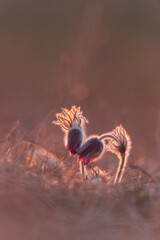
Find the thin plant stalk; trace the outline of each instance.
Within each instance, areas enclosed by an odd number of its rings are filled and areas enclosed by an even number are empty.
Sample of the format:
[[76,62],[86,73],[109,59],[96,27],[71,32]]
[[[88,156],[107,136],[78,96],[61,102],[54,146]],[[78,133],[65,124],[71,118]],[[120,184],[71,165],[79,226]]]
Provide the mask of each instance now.
[[116,175],[115,174],[114,184],[118,183],[116,182],[120,183],[122,179],[124,172],[126,164],[125,154],[123,154],[119,162],[119,164]]
[[79,163],[80,174],[81,173],[84,178],[85,180],[86,178],[86,167],[81,160]]

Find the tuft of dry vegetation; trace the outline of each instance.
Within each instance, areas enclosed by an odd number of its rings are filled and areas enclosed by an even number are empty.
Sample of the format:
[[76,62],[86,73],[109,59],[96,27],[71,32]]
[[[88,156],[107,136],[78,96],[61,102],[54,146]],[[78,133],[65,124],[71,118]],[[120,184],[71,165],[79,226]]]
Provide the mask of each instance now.
[[0,211],[1,215],[0,222],[0,238],[4,240],[31,239],[37,240],[48,239],[61,239],[103,239],[159,239],[160,229],[160,207],[159,200],[160,196],[159,179],[158,173],[154,175],[154,180],[145,170],[133,165],[129,166],[124,176],[123,181],[119,184],[113,184],[114,174],[110,171],[106,171],[96,166],[95,167],[87,166],[88,180],[84,180],[78,169],[77,162],[71,157],[62,159],[38,144],[30,142],[21,137],[19,124],[13,126],[10,131],[1,137],[1,143],[0,147],[1,155],[0,180]]

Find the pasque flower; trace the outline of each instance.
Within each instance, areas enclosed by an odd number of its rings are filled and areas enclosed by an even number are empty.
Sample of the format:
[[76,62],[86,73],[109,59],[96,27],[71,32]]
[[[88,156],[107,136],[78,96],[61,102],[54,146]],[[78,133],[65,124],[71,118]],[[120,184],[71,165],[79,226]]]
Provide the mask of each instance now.
[[57,119],[58,120],[53,122],[61,127],[65,134],[65,141],[66,149],[73,155],[75,155],[80,147],[82,143],[84,136],[84,124],[88,122],[84,116],[83,117],[83,112],[80,111],[80,107],[72,106],[71,110],[65,109],[67,108],[62,108],[62,113],[60,113],[56,114]]
[[84,165],[86,165],[93,161],[95,161],[101,158],[103,154],[105,149],[106,149],[106,145],[104,141],[105,140],[112,140],[110,139],[116,140],[115,136],[113,134],[109,133],[106,133],[100,136],[92,136],[84,142],[84,143],[79,149],[77,152],[77,153],[79,156],[79,161],[82,161]]
[[77,153],[79,156],[79,161],[82,161],[84,165],[86,165],[91,162],[94,161],[102,155],[104,149],[105,143],[102,141],[97,137],[92,137],[88,139],[81,147],[77,152]]
[[[100,136],[91,136],[84,142],[85,133],[84,130],[84,125],[88,122],[79,107],[73,106],[70,110],[63,108],[61,113],[56,114],[57,121],[52,122],[61,127],[65,134],[65,139],[64,137],[66,149],[73,155],[78,154],[80,166],[80,171],[83,176],[86,177],[86,165],[93,161],[101,158],[105,150],[109,151],[116,155],[120,159],[119,164],[117,172],[115,176],[114,183],[121,182],[130,151],[131,147],[131,141],[129,136],[125,130],[121,125],[117,127],[111,132],[106,133]],[[106,146],[105,140],[109,141]]]
[[69,152],[70,150],[71,155],[75,155],[77,152],[77,151],[80,147],[82,143],[83,137],[83,133],[82,129],[78,127],[76,123],[75,122],[70,130],[69,128],[69,131],[67,135],[67,140],[68,138],[66,148]]

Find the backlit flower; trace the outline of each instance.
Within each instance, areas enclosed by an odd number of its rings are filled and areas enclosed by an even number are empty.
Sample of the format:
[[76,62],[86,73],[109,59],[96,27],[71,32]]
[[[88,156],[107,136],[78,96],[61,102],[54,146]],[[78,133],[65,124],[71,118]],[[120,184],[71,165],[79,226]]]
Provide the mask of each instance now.
[[131,141],[129,136],[124,128],[123,128],[121,124],[120,126],[116,127],[111,133],[115,139],[112,138],[108,139],[107,150],[115,154],[119,158],[120,158],[125,155],[126,159],[127,158],[130,152],[131,146]]
[[119,164],[116,175],[115,176],[114,183],[121,182],[125,169],[130,152],[131,148],[131,141],[129,136],[124,128],[121,125],[117,127],[110,133],[113,137],[112,139],[108,139],[107,150],[108,151],[109,151],[116,155],[119,159]]
[[57,119],[58,120],[53,122],[61,127],[65,134],[65,141],[66,149],[73,155],[75,155],[77,151],[80,147],[82,143],[84,136],[84,124],[88,122],[84,116],[83,118],[83,113],[84,112],[80,111],[80,107],[72,106],[71,110],[65,109],[67,108],[62,109],[62,113],[60,113],[56,114]]
[[91,162],[96,160],[96,159],[100,157],[103,152],[105,144],[104,142],[97,137],[93,137],[89,139],[88,139],[81,147],[77,152],[77,153],[79,156],[79,161],[83,161],[83,164],[86,165]]
[[66,148],[69,152],[70,151],[71,154],[74,155],[77,153],[77,149],[79,149],[82,143],[83,139],[83,134],[82,129],[78,127],[76,123],[75,123],[71,129],[69,129],[69,131],[67,135],[67,143]]

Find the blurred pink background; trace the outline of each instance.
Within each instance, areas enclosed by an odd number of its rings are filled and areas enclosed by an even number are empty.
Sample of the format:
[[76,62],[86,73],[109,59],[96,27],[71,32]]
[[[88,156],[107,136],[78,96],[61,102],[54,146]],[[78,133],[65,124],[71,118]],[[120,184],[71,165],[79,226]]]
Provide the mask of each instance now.
[[[2,0],[0,5],[0,91],[1,127],[13,121],[21,120],[28,129],[36,128],[51,112],[51,118],[55,118],[55,113],[61,111],[60,107],[69,107],[73,105],[80,105],[90,122],[87,128],[87,134],[101,134],[112,129],[121,122],[131,136],[133,142],[132,159],[140,164],[145,164],[152,168],[153,160],[157,165],[160,152],[160,26],[160,1],[151,0],[127,1],[129,0],[111,1],[64,0],[44,1],[24,1],[20,0],[10,1]],[[53,135],[60,134],[60,130],[48,121]],[[61,137],[57,142],[63,145]]]

